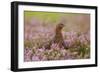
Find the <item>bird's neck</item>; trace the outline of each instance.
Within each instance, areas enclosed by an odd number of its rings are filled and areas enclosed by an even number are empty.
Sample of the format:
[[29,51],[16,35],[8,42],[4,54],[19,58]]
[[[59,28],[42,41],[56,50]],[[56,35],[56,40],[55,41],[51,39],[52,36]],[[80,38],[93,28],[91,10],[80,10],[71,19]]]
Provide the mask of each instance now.
[[57,36],[61,36],[62,35],[62,31],[61,33],[62,29],[56,29],[56,34]]

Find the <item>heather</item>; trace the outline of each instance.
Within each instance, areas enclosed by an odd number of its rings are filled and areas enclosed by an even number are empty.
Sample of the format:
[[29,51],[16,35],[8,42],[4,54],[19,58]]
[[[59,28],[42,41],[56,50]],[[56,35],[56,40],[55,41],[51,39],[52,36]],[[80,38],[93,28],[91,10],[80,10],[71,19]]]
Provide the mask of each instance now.
[[[30,12],[26,11],[24,15],[25,15],[24,18],[25,19],[24,22],[24,60],[25,62],[34,61],[41,61],[58,60],[67,60],[72,59],[70,60],[79,59],[86,59],[90,58],[90,26],[90,21],[89,14],[84,14],[66,13],[55,13],[37,12]],[[65,25],[62,31],[61,30],[62,34],[64,43],[67,47],[66,49],[64,46],[60,47],[57,43],[53,43],[53,41],[50,46],[50,49],[46,48],[45,47],[46,44],[50,44],[49,43],[53,38],[55,35],[55,29],[58,23],[62,23],[65,24]]]

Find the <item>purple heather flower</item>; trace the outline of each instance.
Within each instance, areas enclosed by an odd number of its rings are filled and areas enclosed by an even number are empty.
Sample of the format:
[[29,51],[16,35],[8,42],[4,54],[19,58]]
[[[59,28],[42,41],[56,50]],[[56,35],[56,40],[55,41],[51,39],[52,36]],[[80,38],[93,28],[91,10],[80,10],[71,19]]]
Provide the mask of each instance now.
[[28,48],[25,48],[24,51],[24,61],[31,61],[32,50]]
[[39,57],[37,56],[32,56],[32,61],[40,61]]

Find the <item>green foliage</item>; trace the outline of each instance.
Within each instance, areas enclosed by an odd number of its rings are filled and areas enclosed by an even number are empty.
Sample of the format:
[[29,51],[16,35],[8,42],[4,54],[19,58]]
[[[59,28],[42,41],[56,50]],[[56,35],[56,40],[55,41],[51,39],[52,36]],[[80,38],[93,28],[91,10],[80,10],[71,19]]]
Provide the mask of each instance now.
[[31,41],[25,40],[24,42],[24,46],[28,48],[32,48],[33,47],[33,43]]
[[90,47],[89,47],[86,45],[82,46],[84,45],[80,46],[80,47],[78,51],[81,59],[82,58],[89,58],[90,54]]
[[[34,11],[36,12],[28,11],[26,11],[24,12],[25,18],[27,18],[31,19],[32,17],[37,18],[41,20],[46,21],[46,20],[52,22],[56,22],[62,18],[62,16],[68,16],[72,17],[73,15],[77,15],[77,12],[76,14],[74,13],[65,13],[51,12],[38,12]],[[79,13],[78,14],[79,16]]]

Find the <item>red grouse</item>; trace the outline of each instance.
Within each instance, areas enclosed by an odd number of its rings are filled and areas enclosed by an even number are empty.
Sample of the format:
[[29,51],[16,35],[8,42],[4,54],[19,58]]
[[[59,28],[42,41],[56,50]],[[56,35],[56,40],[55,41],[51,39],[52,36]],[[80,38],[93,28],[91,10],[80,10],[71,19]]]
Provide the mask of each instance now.
[[58,44],[60,48],[65,47],[63,48],[67,49],[66,45],[65,45],[62,33],[62,30],[64,26],[64,24],[60,23],[56,26],[55,33],[55,34],[54,38],[44,45],[44,46],[46,49],[50,49],[50,46],[53,44],[51,43],[55,43]]

